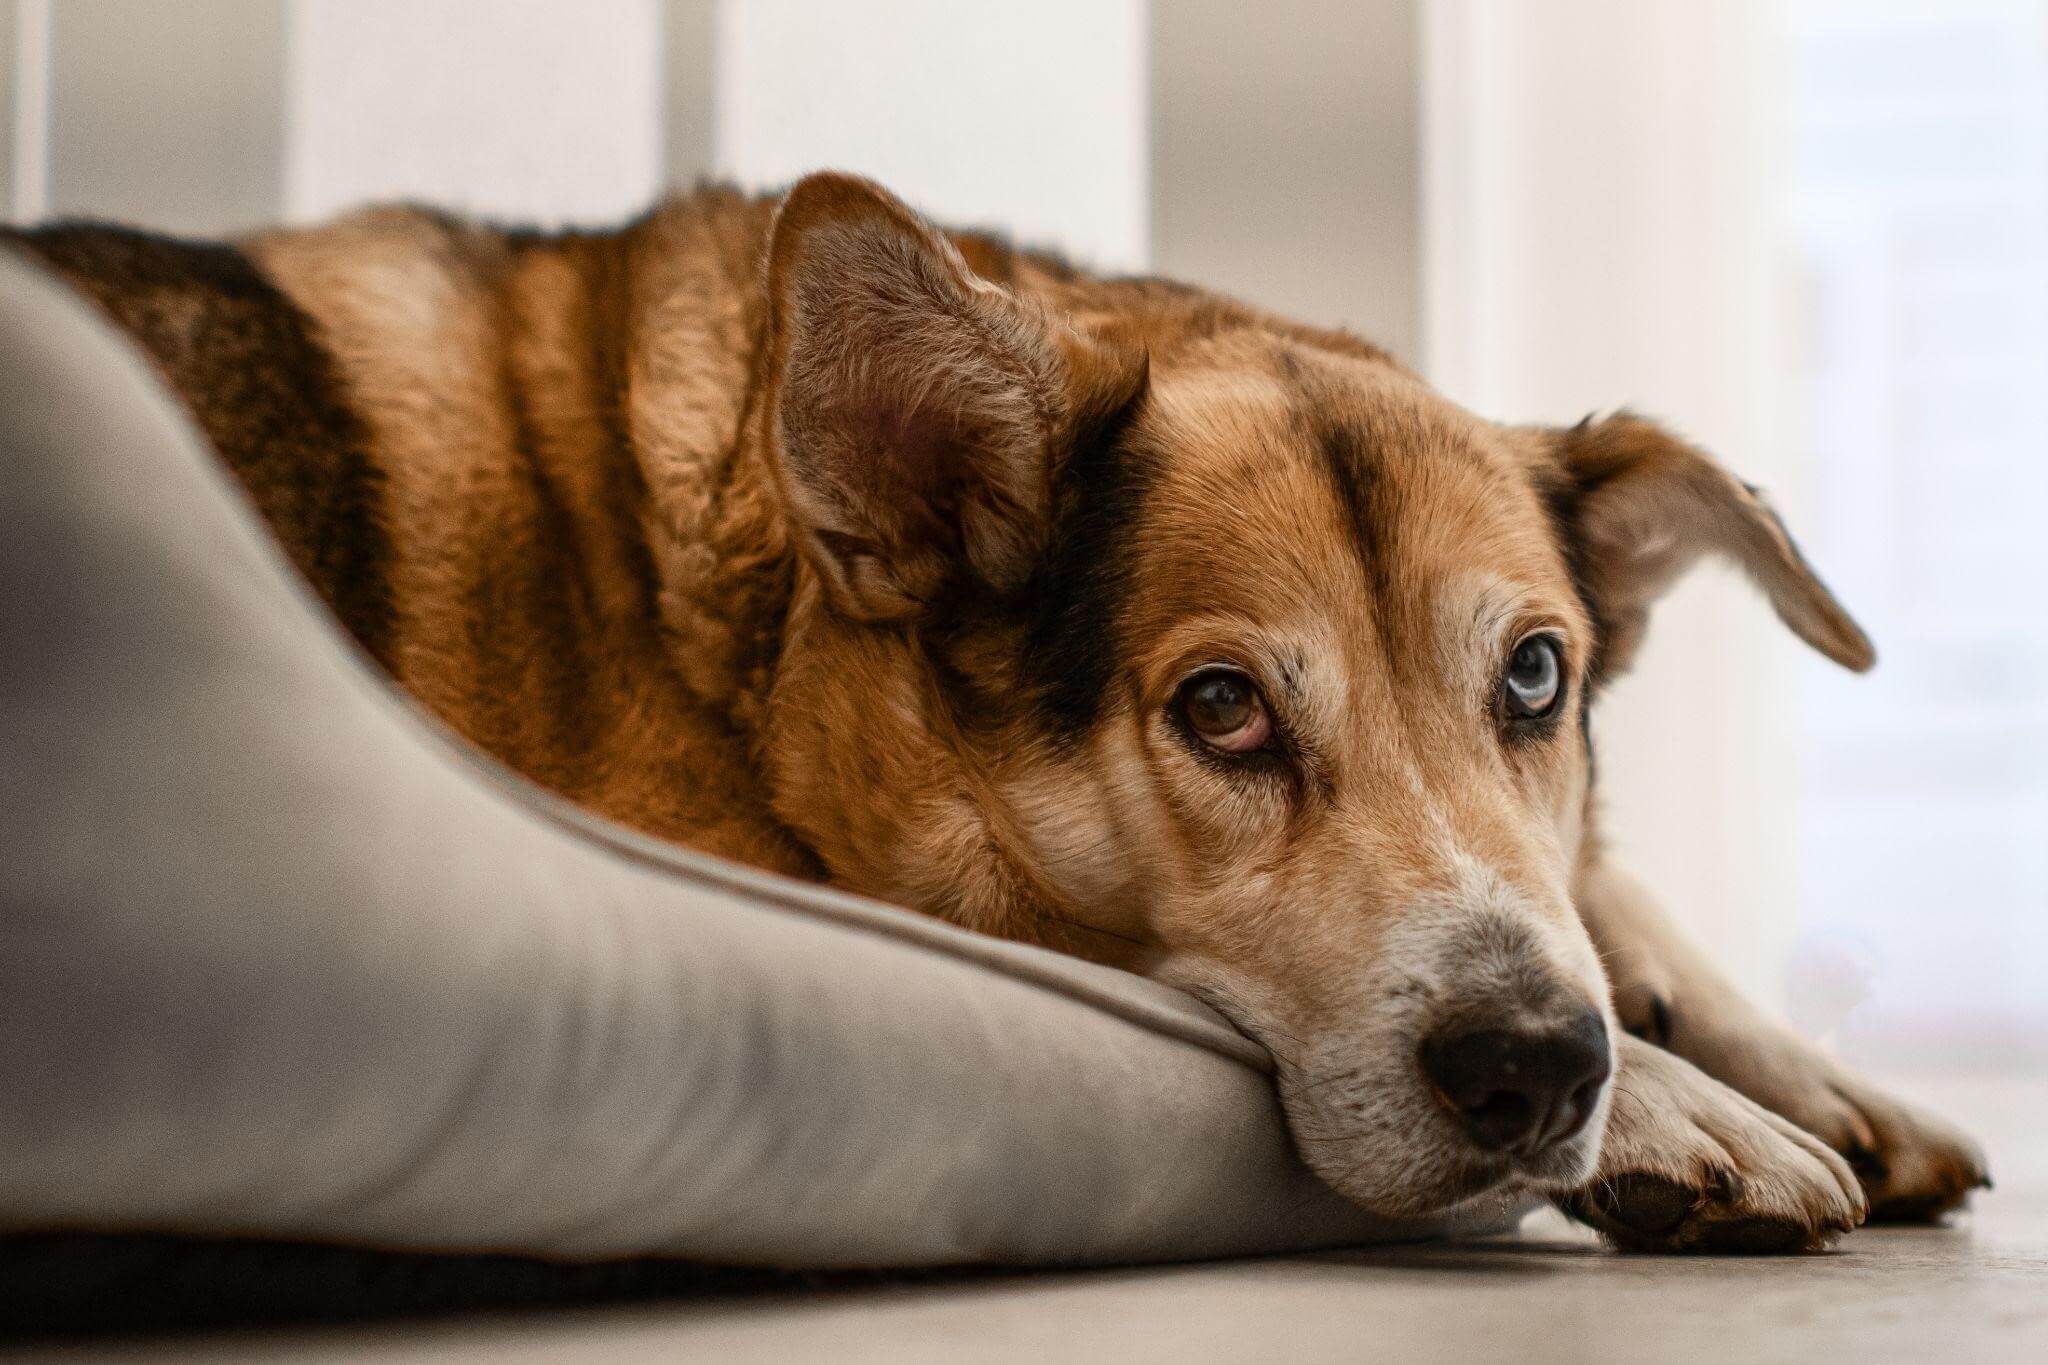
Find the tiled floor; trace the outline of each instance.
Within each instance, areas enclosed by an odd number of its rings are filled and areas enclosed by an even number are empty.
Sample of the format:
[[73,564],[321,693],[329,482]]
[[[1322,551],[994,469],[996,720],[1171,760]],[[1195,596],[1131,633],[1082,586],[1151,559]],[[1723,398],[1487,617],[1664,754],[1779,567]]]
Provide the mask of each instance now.
[[1988,1145],[1999,1186],[1951,1228],[1863,1229],[1830,1254],[1793,1258],[1657,1258],[1614,1255],[1565,1222],[1540,1215],[1513,1241],[1078,1274],[1010,1276],[832,1294],[465,1318],[435,1322],[109,1344],[35,1358],[344,1361],[968,1361],[1282,1361],[1693,1362],[2048,1361],[2048,1081],[1981,1078],[1909,1087],[1968,1124]]

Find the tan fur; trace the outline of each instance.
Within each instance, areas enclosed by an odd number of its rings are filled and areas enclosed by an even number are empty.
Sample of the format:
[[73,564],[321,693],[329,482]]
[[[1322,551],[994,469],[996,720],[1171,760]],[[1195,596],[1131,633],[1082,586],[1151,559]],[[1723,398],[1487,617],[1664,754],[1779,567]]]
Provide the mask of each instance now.
[[[1845,665],[1868,667],[1872,651],[1754,491],[1654,425],[1626,415],[1560,432],[1500,426],[1460,410],[1374,347],[1167,282],[1100,280],[979,236],[943,233],[867,182],[825,174],[772,201],[706,190],[614,233],[534,238],[399,208],[250,240],[246,253],[308,323],[375,460],[390,616],[372,647],[427,709],[514,769],[613,819],[716,853],[879,896],[976,928],[1151,973],[1206,999],[1270,1049],[1302,1157],[1339,1189],[1379,1211],[1415,1213],[1524,1188],[1551,1193],[1631,1246],[1806,1246],[1861,1220],[1864,1196],[1840,1159],[1786,1118],[1856,1155],[1881,1202],[1925,1214],[1954,1205],[1982,1171],[1965,1141],[1853,1080],[1737,1001],[1614,873],[1593,830],[1583,701],[1627,665],[1656,597],[1702,553],[1746,568],[1794,631]],[[1550,1030],[1592,1013],[1616,1036],[1621,1081],[1601,1087],[1585,1127],[1526,1159],[1476,1149],[1416,1061],[1424,1039],[1454,1027]],[[1217,665],[1242,671],[1275,718],[1275,745],[1239,762],[1191,735],[1177,699],[1188,680]],[[1500,690],[1508,655],[1534,634],[1558,641],[1568,704],[1536,726],[1507,719]],[[151,343],[173,383],[183,375],[202,336]],[[230,460],[263,433],[205,408]],[[104,279],[99,294],[131,328],[150,313]],[[1662,1051],[1618,1035],[1679,1018]]]

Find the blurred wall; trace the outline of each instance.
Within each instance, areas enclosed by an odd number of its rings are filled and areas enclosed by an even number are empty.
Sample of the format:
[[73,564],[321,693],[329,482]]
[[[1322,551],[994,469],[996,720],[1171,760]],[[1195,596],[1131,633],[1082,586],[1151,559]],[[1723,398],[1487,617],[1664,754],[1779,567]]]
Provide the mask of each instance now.
[[15,215],[15,176],[14,161],[17,53],[15,28],[17,13],[16,6],[0,3],[0,212],[11,218]]
[[663,7],[657,0],[616,0],[580,5],[543,0],[291,0],[286,72],[285,216],[294,219],[320,218],[373,198],[416,199],[487,214],[508,213],[543,223],[609,223],[642,210],[663,184],[665,157]]
[[1297,318],[1354,330],[1414,364],[1420,360],[1418,33],[1420,0],[1273,0],[1254,6],[1226,0],[1164,0],[1152,10],[1151,68],[1153,266],[1159,273],[1200,281]]
[[284,13],[274,0],[55,0],[50,6],[48,205],[52,214],[150,220],[175,230],[208,232],[256,225],[275,215],[283,143],[282,90],[278,78],[284,39]]
[[284,11],[281,0],[186,0],[173,6],[149,0],[19,0],[0,9],[5,96],[5,195],[10,214],[128,218],[183,231],[211,232],[252,225],[276,215],[282,160],[282,64]]
[[748,186],[780,186],[815,168],[832,167],[870,174],[925,212],[959,225],[999,227],[1024,244],[1054,246],[1093,266],[1126,271],[1144,268],[1148,254],[1146,10],[1143,0],[1036,0],[967,4],[954,0],[875,0],[862,4],[818,5],[809,0],[747,0],[718,6],[716,28],[715,169]]
[[666,0],[662,14],[664,63],[664,184],[686,188],[712,175],[715,150],[715,60],[717,0]]

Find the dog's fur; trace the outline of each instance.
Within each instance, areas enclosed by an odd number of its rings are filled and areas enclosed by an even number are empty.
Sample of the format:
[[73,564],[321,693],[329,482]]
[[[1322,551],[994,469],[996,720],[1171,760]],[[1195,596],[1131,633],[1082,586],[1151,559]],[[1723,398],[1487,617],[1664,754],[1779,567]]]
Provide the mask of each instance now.
[[[1587,706],[1632,657],[1655,598],[1702,553],[1740,564],[1806,642],[1853,669],[1874,657],[1757,493],[1657,426],[1627,414],[1556,430],[1493,425],[1450,404],[1377,348],[1170,282],[1100,279],[979,235],[939,232],[868,182],[821,174],[775,200],[702,190],[615,232],[538,236],[397,208],[225,245],[191,245],[87,225],[16,237],[92,297],[149,352],[350,632],[423,704],[503,762],[594,810],[656,834],[800,877],[823,878],[977,928],[1151,973],[1205,998],[1269,1048],[1302,1156],[1338,1189],[1385,1213],[1420,1213],[1517,1187],[1540,1189],[1631,1247],[1809,1247],[1878,1212],[1927,1217],[1956,1205],[1984,1172],[1968,1140],[1860,1082],[1740,1001],[1608,859],[1594,831]],[[1611,1028],[1615,1074],[1581,1131],[1518,1161],[1470,1144],[1416,1063],[1422,1040],[1451,1026],[1543,1029],[1592,1009]],[[1255,753],[1223,754],[1189,727],[1183,680],[1223,664],[1255,681],[1273,732]],[[1500,690],[1507,656],[1536,631],[1559,642],[1567,701],[1542,721],[1504,719]]]

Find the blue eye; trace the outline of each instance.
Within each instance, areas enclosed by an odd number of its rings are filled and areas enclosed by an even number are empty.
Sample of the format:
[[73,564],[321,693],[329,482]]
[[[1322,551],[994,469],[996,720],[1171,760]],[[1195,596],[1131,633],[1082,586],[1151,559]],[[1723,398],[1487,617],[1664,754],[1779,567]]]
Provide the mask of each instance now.
[[1563,689],[1563,671],[1559,646],[1554,636],[1533,634],[1518,643],[1509,660],[1502,690],[1503,705],[1511,719],[1540,719],[1550,714],[1556,707]]

